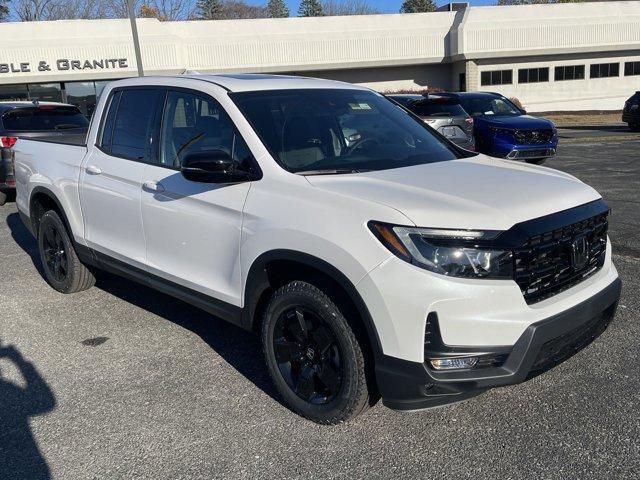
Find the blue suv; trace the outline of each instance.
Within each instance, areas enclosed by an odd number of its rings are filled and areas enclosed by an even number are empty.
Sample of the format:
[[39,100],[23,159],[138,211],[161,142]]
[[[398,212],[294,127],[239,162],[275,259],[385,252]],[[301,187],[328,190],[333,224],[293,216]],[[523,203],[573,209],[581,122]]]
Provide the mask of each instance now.
[[529,116],[505,97],[497,93],[487,92],[462,92],[442,94],[458,99],[464,110],[471,115],[474,121],[474,131],[476,150],[491,156],[513,159],[522,159],[529,163],[542,164],[546,158],[556,155],[557,140],[557,132],[553,123],[545,119]]

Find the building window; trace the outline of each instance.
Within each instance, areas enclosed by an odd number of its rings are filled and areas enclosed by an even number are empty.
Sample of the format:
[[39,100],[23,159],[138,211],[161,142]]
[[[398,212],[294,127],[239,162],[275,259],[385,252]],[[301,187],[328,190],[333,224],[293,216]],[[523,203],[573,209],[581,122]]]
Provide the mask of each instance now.
[[625,76],[629,76],[640,75],[640,61],[636,61],[632,62],[625,62],[625,66],[624,73]]
[[512,84],[512,70],[499,70],[497,71],[489,71],[481,72],[481,85],[495,85]]
[[619,77],[619,63],[607,63],[603,64],[592,64],[590,67],[590,78],[594,78]]
[[573,66],[561,66],[555,67],[555,81],[572,80],[577,80],[585,78],[585,69],[584,65],[577,65]]
[[30,100],[48,101],[55,102],[63,102],[62,89],[60,83],[51,83],[47,84],[32,84],[28,85],[29,95]]
[[86,117],[91,117],[96,105],[96,94],[94,82],[65,82],[66,102],[77,106]]
[[28,100],[29,97],[27,87],[26,85],[0,85],[0,101],[15,101]]
[[530,83],[549,82],[549,67],[543,68],[536,68],[518,69],[518,83]]

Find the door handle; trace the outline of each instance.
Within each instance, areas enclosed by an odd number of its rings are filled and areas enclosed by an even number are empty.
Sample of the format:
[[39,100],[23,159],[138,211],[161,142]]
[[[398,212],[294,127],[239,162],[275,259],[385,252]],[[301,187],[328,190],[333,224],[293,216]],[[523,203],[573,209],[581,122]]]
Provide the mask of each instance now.
[[100,175],[102,172],[102,170],[98,167],[94,165],[88,165],[85,170],[88,174],[95,175]]
[[164,187],[161,183],[153,181],[147,181],[143,183],[143,189],[144,189],[151,192],[158,192],[160,193],[165,191]]

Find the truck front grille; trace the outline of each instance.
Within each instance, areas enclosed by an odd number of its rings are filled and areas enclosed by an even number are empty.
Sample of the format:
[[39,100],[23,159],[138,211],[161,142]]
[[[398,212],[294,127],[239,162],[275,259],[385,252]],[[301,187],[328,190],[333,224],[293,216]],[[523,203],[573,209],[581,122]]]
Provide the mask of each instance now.
[[539,144],[548,143],[551,139],[553,134],[551,129],[520,129],[514,131],[514,137],[517,142],[521,144]]
[[608,223],[608,211],[578,222],[557,229],[533,236],[522,246],[514,250],[515,270],[515,280],[519,285],[525,299],[529,304],[541,301],[573,286],[599,270],[604,265]]

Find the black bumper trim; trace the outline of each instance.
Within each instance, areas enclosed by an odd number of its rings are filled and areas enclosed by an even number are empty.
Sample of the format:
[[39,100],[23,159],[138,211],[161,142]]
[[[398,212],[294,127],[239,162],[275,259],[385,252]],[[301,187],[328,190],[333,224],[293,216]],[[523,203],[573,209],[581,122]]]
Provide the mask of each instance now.
[[621,290],[621,280],[617,280],[589,299],[559,314],[532,324],[527,328],[514,345],[503,366],[454,372],[435,372],[424,364],[385,356],[376,363],[376,374],[379,388],[384,404],[392,409],[411,410],[427,408],[455,402],[480,394],[490,388],[520,383],[549,369],[569,358],[588,345],[604,331],[614,316]]

